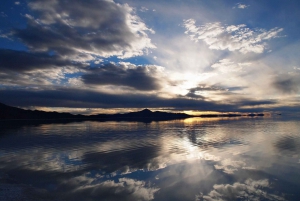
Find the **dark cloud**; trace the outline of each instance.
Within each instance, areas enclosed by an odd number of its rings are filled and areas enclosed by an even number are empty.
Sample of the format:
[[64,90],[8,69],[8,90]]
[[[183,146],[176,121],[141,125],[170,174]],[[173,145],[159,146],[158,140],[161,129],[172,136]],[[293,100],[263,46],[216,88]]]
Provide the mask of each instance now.
[[205,91],[217,93],[219,95],[224,95],[226,96],[234,94],[233,92],[235,91],[239,91],[244,89],[246,87],[229,87],[214,85],[210,86],[208,85],[202,84],[198,86],[193,88],[190,88],[188,93],[185,96],[187,97],[200,99],[204,99],[205,97],[198,94],[196,93],[199,92],[203,92]]
[[193,88],[190,89],[190,92],[195,93],[193,92],[200,91],[221,91],[219,92],[224,91],[239,91],[244,89],[248,87],[229,87],[217,85],[211,85],[211,86],[203,84],[201,84],[197,87]]
[[30,71],[38,69],[43,69],[57,67],[62,67],[78,65],[78,66],[82,66],[82,64],[75,64],[75,63],[70,61],[70,60],[63,59],[57,56],[52,56],[48,54],[40,53],[31,53],[22,51],[8,50],[4,49],[0,49],[0,69],[3,73],[3,71],[8,71],[23,72]]
[[221,87],[217,86],[200,85],[199,85],[198,87],[192,88],[191,87],[190,92],[203,91],[224,91],[225,89]]
[[111,94],[73,88],[60,88],[55,90],[18,90],[4,89],[0,91],[1,94],[0,101],[7,104],[18,106],[35,106],[58,107],[68,107],[91,108],[131,108],[172,107],[180,109],[189,109],[230,111],[236,108],[235,106],[223,104],[217,104],[217,103],[200,100],[187,99],[182,97],[168,98],[162,98],[155,95],[139,94]]
[[225,89],[218,87],[214,86],[200,85],[198,87],[190,88],[188,93],[184,96],[191,98],[201,99],[205,99],[205,97],[201,95],[197,94],[197,92],[208,91],[225,91]]
[[48,1],[34,0],[29,3],[29,7],[35,16],[27,15],[28,21],[27,25],[25,29],[17,29],[13,32],[15,37],[17,37],[33,51],[54,51],[58,54],[64,56],[72,56],[84,53],[107,57],[115,55],[127,57],[143,54],[144,49],[153,48],[153,46],[145,31],[149,30],[146,26],[137,16],[133,14],[133,10],[127,5],[123,5],[117,4],[112,1],[107,1],[103,0],[97,1],[91,0],[83,1],[73,1],[69,0],[63,1]]
[[[209,85],[202,84],[198,86],[190,89],[189,88],[189,92],[183,97],[186,97],[195,99],[200,100],[206,100],[206,97],[196,93],[206,92],[210,92],[219,95],[226,96],[227,98],[227,104],[232,106],[231,107],[236,111],[247,112],[261,112],[265,110],[267,108],[240,109],[247,106],[259,106],[275,104],[278,102],[274,100],[254,100],[250,98],[248,99],[243,98],[238,94],[234,92],[236,91],[240,91],[247,87],[227,87],[216,85],[209,86]],[[223,100],[223,104],[226,105],[224,102]]]
[[136,66],[134,65],[128,66],[124,64],[118,65],[110,63],[101,67],[88,70],[88,73],[82,76],[82,79],[85,84],[102,85],[111,85],[126,86],[134,88],[134,89],[147,91],[148,90],[156,90],[161,88],[159,83],[159,79],[155,77],[159,72],[159,68],[155,66]]
[[266,104],[268,103],[273,104],[273,101],[267,101],[243,100],[230,103],[207,101],[199,99],[192,99],[178,96],[173,98],[164,98],[151,94],[138,94],[134,93],[130,94],[111,94],[87,90],[72,88],[58,88],[55,90],[20,90],[4,89],[0,90],[1,95],[0,102],[14,106],[19,106],[23,107],[34,106],[57,107],[91,108],[159,108],[163,107],[168,108],[175,108],[179,110],[191,109],[195,110],[212,111],[222,111],[226,112],[231,111],[252,112],[259,111],[263,111],[270,108],[241,109],[240,107],[249,105],[253,106],[254,105]]
[[248,87],[227,87],[225,88],[229,91],[240,91],[245,89]]
[[289,135],[282,137],[277,140],[274,144],[274,147],[280,152],[287,151],[294,152],[298,152],[300,149],[300,145],[299,141],[296,137]]
[[4,49],[0,49],[0,84],[5,85],[16,85],[21,86],[36,85],[37,87],[41,87],[41,85],[53,85],[54,81],[57,85],[61,80],[65,78],[65,74],[73,74],[78,72],[83,71],[83,67],[87,65],[79,62],[74,62],[70,60],[54,55],[46,54],[48,53],[29,52],[10,50]]
[[274,100],[254,100],[248,99],[250,100],[243,99],[245,100],[238,100],[236,104],[240,105],[241,106],[252,106],[267,105],[275,104],[278,102]]
[[187,97],[197,99],[205,99],[205,97],[197,94],[194,93],[196,92],[192,92],[190,91],[184,96]]
[[298,92],[299,92],[300,88],[300,78],[296,76],[288,75],[282,75],[284,76],[276,77],[272,84],[274,88],[278,90],[280,92],[284,94],[294,94]]

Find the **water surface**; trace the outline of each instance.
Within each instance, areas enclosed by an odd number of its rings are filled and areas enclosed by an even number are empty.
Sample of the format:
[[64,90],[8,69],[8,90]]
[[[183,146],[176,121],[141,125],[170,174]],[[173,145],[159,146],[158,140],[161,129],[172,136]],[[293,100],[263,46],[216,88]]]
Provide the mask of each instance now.
[[148,123],[134,122],[101,122],[91,121],[67,123],[53,123],[37,122],[28,124],[4,121],[0,122],[0,199],[6,199],[17,200],[19,196],[34,200],[90,201],[99,200],[162,200],[278,200],[300,200],[300,124],[298,118],[272,117],[260,117],[256,118],[194,118],[190,119]]

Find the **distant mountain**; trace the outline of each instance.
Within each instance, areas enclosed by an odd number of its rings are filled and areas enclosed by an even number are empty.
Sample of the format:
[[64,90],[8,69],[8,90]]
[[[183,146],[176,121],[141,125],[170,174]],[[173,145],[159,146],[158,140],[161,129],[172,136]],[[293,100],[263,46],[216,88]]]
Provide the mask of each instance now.
[[121,114],[108,114],[88,115],[90,116],[84,115],[75,115],[68,113],[48,112],[36,110],[32,111],[33,110],[26,110],[10,106],[0,103],[0,119],[13,120],[19,119],[20,120],[47,120],[45,119],[54,120],[60,119],[69,120],[99,120],[105,121],[109,120],[126,121],[157,121],[164,120],[181,119],[190,117],[192,116],[182,113],[177,113],[157,112],[159,111],[153,112],[148,109],[145,109],[141,111],[136,112],[132,112]]
[[32,111],[33,110],[26,110],[10,106],[0,103],[0,119],[72,119],[85,118],[85,116],[83,115],[73,115],[69,113],[68,113],[48,112],[36,110]]
[[194,116],[183,113],[172,113],[156,111],[154,112],[148,109],[146,109],[136,112],[132,112],[120,114],[111,114],[85,115],[75,115],[68,113],[48,112],[36,110],[27,110],[15,107],[10,106],[0,103],[0,120],[32,120],[65,120],[70,121],[79,120],[79,121],[83,120],[112,121],[138,121],[145,122],[158,121],[179,119],[183,119],[193,117],[231,117],[248,116],[252,117],[257,116],[264,116],[264,114],[252,114],[254,113],[244,115],[238,114],[209,114]]
[[191,117],[193,116],[183,113],[173,113],[163,112],[157,111],[153,112],[148,109],[144,109],[144,110],[136,112],[132,112],[123,114],[116,114],[112,115],[112,118],[117,119],[131,119],[135,120],[142,119],[142,118],[145,120],[165,120],[178,119],[182,119]]

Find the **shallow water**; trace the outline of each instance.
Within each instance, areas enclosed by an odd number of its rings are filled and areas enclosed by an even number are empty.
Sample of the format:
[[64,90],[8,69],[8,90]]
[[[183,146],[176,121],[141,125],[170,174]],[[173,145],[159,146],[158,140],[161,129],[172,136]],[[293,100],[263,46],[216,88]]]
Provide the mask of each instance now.
[[[20,196],[33,196],[37,200],[93,201],[98,200],[196,200],[300,200],[300,124],[298,118],[274,117],[259,117],[255,118],[194,118],[182,120],[146,123],[136,122],[101,122],[91,121],[67,123],[41,123],[29,124],[4,121],[0,122],[0,198],[5,199],[4,191],[9,194],[18,188]],[[11,186],[16,187],[12,191]]]

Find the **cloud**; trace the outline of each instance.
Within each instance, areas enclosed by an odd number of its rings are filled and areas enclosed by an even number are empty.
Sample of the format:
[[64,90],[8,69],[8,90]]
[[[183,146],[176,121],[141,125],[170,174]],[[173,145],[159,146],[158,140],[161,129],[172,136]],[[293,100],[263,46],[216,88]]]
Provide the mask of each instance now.
[[146,7],[142,6],[140,9],[141,12],[147,12],[149,9]]
[[85,89],[71,88],[61,88],[40,90],[34,89],[12,89],[8,88],[6,89],[1,89],[0,91],[2,95],[0,98],[0,102],[6,103],[11,105],[24,106],[22,107],[31,106],[60,107],[91,108],[149,108],[164,107],[182,109],[194,109],[205,110],[228,111],[236,109],[236,105],[223,104],[219,104],[216,102],[201,100],[188,99],[183,97],[163,98],[153,94],[140,94],[136,93],[116,94],[111,94],[102,92],[98,92]]
[[18,85],[22,86],[31,85],[51,85],[53,81],[58,81],[65,78],[65,74],[73,74],[81,71],[85,65],[81,63],[71,61],[60,57],[55,55],[51,55],[43,53],[32,53],[20,51],[1,49],[0,52],[0,83],[4,85]]
[[152,90],[157,90],[161,88],[161,83],[163,83],[159,79],[162,75],[163,68],[158,66],[150,65],[142,66],[138,66],[128,63],[123,63],[117,64],[113,63],[109,63],[98,68],[92,68],[87,71],[87,73],[82,76],[82,79],[85,84],[100,85],[110,85],[125,86],[133,88],[137,90],[147,91]]
[[213,86],[201,85],[197,86],[199,87],[192,88],[191,87],[190,92],[203,91],[223,91],[226,90],[222,88],[217,86]]
[[200,40],[204,41],[209,47],[211,49],[221,50],[238,51],[244,54],[252,52],[255,53],[262,53],[266,50],[266,45],[265,41],[278,37],[279,32],[283,31],[283,29],[276,27],[270,30],[258,29],[253,30],[249,28],[244,24],[236,25],[223,25],[219,22],[211,23],[207,23],[201,26],[195,26],[196,21],[193,19],[189,19],[184,21],[184,26],[186,29],[186,34],[188,34],[193,41],[197,42]]
[[300,149],[300,144],[298,140],[298,139],[291,135],[287,135],[280,138],[274,143],[274,147],[280,152],[288,151],[293,152],[298,152]]
[[[268,189],[270,188],[270,184],[268,180],[267,179],[261,180],[256,180],[248,179],[244,182],[246,183],[241,183],[237,182],[232,185],[228,184],[223,185],[225,184],[215,185],[213,186],[214,190],[213,190],[203,197],[204,200],[209,201],[234,200],[272,200],[281,201],[286,200],[282,197],[274,194],[268,193]],[[197,200],[201,200],[202,196],[196,196]]]
[[5,71],[24,72],[28,72],[33,70],[50,68],[57,67],[64,67],[78,65],[79,67],[83,67],[83,64],[75,63],[67,59],[63,59],[55,55],[51,56],[49,54],[41,53],[30,53],[22,51],[8,50],[4,49],[0,49],[0,68],[1,72]]
[[220,60],[216,63],[211,66],[213,68],[219,70],[219,71],[224,73],[229,72],[234,72],[241,71],[243,68],[251,65],[251,63],[236,63],[232,61],[229,59],[223,59],[221,60]]
[[202,84],[201,84],[197,87],[196,87],[189,89],[189,92],[185,95],[186,97],[195,98],[205,99],[205,96],[204,98],[203,93],[209,92],[211,93],[223,91],[227,91],[225,89],[217,86],[210,86]]
[[234,174],[238,169],[246,166],[246,163],[242,161],[233,161],[229,159],[225,159],[220,162],[222,164],[217,164],[213,166],[218,170],[222,170],[225,173],[230,174]]
[[279,92],[283,94],[297,94],[300,90],[300,84],[299,75],[295,74],[297,75],[280,75],[275,77],[272,83],[272,86]]
[[250,5],[243,4],[239,3],[237,3],[236,6],[233,7],[233,9],[237,8],[240,9],[244,9],[250,6]]
[[96,199],[97,198],[108,200],[137,200],[146,201],[154,199],[154,193],[158,191],[158,188],[150,187],[146,187],[146,182],[127,178],[120,178],[118,182],[110,180],[94,185],[93,184],[87,185],[77,188],[72,196],[76,200],[81,200],[76,196],[81,196],[87,194]]
[[[28,5],[33,13],[32,16],[27,15],[27,25],[25,29],[18,29],[14,30],[14,36],[18,38],[29,47],[31,51],[53,51],[57,54],[63,57],[67,57],[75,59],[79,55],[90,55],[104,57],[117,56],[121,58],[126,58],[141,55],[147,52],[148,49],[155,48],[147,34],[149,32],[153,33],[137,15],[136,16],[133,9],[126,4],[122,5],[109,1],[104,0],[98,1],[89,0],[84,2],[80,1],[59,1],[57,0],[51,1],[33,0]],[[80,58],[83,60],[90,60],[94,58]]]

